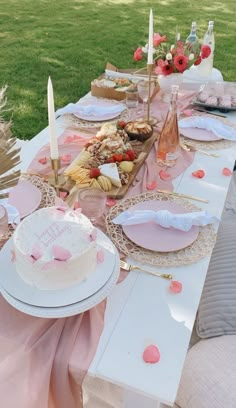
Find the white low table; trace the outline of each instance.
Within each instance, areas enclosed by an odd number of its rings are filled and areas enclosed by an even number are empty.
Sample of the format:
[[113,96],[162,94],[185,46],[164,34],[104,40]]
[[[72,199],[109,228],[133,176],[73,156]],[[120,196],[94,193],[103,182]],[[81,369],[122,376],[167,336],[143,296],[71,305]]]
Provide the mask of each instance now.
[[[94,359],[87,374],[121,386],[124,390],[124,408],[156,408],[161,407],[163,402],[171,407],[175,400],[196,314],[198,307],[210,259],[209,256],[189,266],[168,268],[168,273],[172,273],[175,280],[180,280],[184,286],[181,294],[171,296],[167,290],[167,281],[139,272],[133,272],[120,284],[116,286],[108,299],[105,320],[105,327]],[[219,151],[220,158],[209,157],[196,153],[194,162],[183,174],[174,181],[175,191],[197,196],[208,199],[210,203],[204,204],[197,202],[195,204],[220,218],[231,178],[220,175],[223,167],[233,168],[236,155],[236,142],[232,147]],[[37,150],[49,140],[48,127],[22,147],[22,171],[26,170]],[[156,344],[160,350],[161,358],[159,363],[152,365],[143,363],[142,353],[147,344]],[[205,169],[206,176],[201,182],[192,179],[191,172],[198,169]],[[58,137],[62,132],[63,118],[58,118],[57,123]],[[228,115],[236,122],[236,113]]]

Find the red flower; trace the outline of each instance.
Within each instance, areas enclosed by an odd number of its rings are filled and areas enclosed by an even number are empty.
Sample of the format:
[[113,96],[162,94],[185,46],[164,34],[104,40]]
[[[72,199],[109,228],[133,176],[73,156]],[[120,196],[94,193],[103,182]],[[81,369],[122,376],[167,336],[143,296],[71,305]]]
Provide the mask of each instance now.
[[194,63],[195,67],[196,66],[200,64],[202,60],[201,56],[198,57],[198,58]]
[[163,65],[162,70],[162,74],[165,76],[172,74],[174,71],[173,67],[167,63],[168,64]]
[[174,57],[174,64],[177,70],[182,73],[187,68],[188,62],[188,57],[187,57],[183,55],[178,55]]
[[143,56],[142,48],[140,47],[138,47],[134,53],[134,60],[137,61],[142,60]]
[[208,58],[211,53],[211,48],[207,45],[203,45],[201,48],[201,55],[202,59]]
[[165,42],[167,39],[166,35],[162,36],[161,37],[159,33],[154,33],[153,38],[153,43],[154,47],[156,47],[163,42]]

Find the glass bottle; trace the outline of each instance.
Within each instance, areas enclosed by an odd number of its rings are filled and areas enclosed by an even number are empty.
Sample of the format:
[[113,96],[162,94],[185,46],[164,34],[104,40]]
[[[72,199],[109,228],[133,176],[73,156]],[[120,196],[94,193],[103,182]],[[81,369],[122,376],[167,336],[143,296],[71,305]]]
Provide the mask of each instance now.
[[186,40],[186,44],[191,44],[197,42],[198,42],[197,31],[197,26],[196,22],[192,22],[190,34],[188,36]]
[[171,167],[175,165],[180,153],[180,143],[178,123],[177,108],[177,104],[179,85],[172,85],[171,90],[171,97],[168,111],[158,140],[157,151],[157,163],[162,166],[166,166]]
[[208,58],[203,59],[198,67],[199,73],[203,76],[208,76],[211,74],[213,66],[214,55],[215,43],[214,33],[213,31],[214,25],[214,21],[209,21],[208,28],[203,40],[203,45],[208,45],[211,49],[211,53]]

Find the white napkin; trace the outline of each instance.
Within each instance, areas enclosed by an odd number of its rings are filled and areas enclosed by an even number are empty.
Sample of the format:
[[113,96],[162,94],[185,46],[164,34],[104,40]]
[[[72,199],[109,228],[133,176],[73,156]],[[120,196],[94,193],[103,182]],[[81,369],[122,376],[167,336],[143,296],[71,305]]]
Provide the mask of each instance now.
[[178,124],[181,132],[181,128],[199,128],[208,130],[213,132],[217,137],[229,140],[236,141],[236,131],[231,127],[214,118],[205,117],[199,116],[192,116],[194,117],[190,117],[179,120]]
[[161,227],[168,228],[172,227],[179,230],[186,232],[190,230],[193,225],[200,226],[204,226],[220,220],[217,217],[209,215],[206,211],[195,212],[180,214],[174,214],[166,210],[155,211],[151,210],[138,210],[134,211],[126,210],[113,219],[113,223],[123,225],[130,225],[143,224],[149,222],[154,222],[160,225]]
[[0,199],[0,205],[2,205],[6,208],[8,215],[8,222],[11,223],[18,217],[20,216],[19,211],[13,206],[7,203],[7,200],[9,199]]
[[56,118],[61,115],[70,113],[80,115],[87,115],[94,116],[108,114],[120,114],[127,107],[123,104],[117,104],[109,106],[95,105],[92,104],[88,105],[77,104],[69,103],[69,104],[64,107],[65,108],[58,109],[55,113]]

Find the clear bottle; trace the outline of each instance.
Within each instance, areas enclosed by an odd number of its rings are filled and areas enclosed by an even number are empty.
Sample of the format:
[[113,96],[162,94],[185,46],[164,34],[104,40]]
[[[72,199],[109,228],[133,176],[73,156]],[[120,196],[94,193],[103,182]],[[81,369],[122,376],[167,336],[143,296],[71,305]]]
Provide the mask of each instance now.
[[211,74],[213,66],[214,56],[215,42],[214,33],[213,28],[214,30],[214,21],[209,21],[208,28],[203,40],[203,45],[208,45],[211,49],[211,53],[208,58],[203,59],[199,66],[198,67],[199,72],[201,76],[208,76]]
[[197,26],[196,22],[192,22],[190,34],[188,36],[186,40],[186,44],[198,43],[197,30]]
[[180,143],[178,123],[177,107],[177,103],[179,86],[174,84],[171,88],[171,97],[169,107],[160,136],[158,140],[157,151],[157,163],[162,166],[166,166],[171,167],[175,165],[180,153]]

